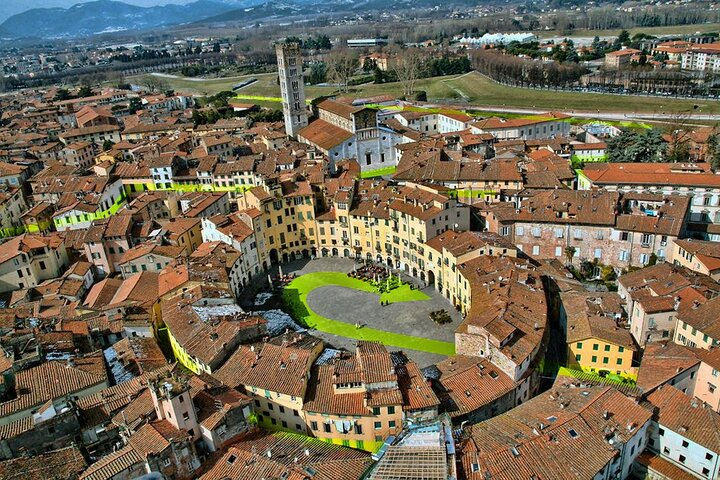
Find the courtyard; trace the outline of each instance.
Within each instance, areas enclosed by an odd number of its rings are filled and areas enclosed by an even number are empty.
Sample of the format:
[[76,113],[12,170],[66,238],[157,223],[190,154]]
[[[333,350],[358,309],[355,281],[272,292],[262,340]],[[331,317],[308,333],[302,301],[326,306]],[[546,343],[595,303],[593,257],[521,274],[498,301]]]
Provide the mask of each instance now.
[[[452,307],[448,301],[431,287],[424,287],[402,273],[402,285],[387,292],[379,293],[376,284],[347,276],[360,266],[350,259],[333,257],[292,262],[282,265],[282,273],[297,276],[283,288],[282,298],[284,306],[296,321],[310,329],[312,334],[324,339],[328,343],[337,348],[353,349],[356,340],[380,341],[392,350],[401,350],[409,357],[423,366],[434,364],[446,356],[454,354],[454,333],[462,318]],[[441,325],[430,320],[430,312],[444,310],[449,314],[450,322]]]

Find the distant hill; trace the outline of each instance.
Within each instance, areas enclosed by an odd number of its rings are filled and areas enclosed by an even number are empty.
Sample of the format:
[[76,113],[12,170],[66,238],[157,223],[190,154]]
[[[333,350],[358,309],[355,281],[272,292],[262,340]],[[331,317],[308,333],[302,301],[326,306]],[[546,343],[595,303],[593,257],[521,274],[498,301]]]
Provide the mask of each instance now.
[[0,37],[7,38],[39,37],[44,38],[70,38],[116,31],[147,29],[162,27],[197,21],[204,18],[216,16],[233,9],[238,6],[211,0],[200,0],[184,5],[171,4],[152,7],[140,7],[113,0],[98,0],[75,5],[69,8],[35,8],[12,16],[0,25]]

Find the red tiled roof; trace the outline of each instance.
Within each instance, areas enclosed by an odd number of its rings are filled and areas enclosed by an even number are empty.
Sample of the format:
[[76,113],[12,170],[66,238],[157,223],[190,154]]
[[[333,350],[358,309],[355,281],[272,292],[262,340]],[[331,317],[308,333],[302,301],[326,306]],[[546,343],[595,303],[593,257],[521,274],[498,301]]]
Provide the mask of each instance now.
[[347,140],[352,138],[353,134],[349,131],[336,126],[324,120],[317,119],[298,132],[298,138],[303,139],[310,143],[315,145],[324,150],[328,151]]

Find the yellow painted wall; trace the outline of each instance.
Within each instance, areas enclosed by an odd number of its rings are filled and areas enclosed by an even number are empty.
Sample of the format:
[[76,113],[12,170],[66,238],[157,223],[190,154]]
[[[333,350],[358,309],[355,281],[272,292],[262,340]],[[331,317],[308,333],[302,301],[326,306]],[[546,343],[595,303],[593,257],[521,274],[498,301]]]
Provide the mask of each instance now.
[[587,372],[596,373],[601,370],[607,370],[613,373],[632,378],[636,378],[636,369],[632,367],[633,350],[626,347],[624,347],[595,338],[588,338],[578,342],[568,343],[568,366],[572,368],[580,369]]

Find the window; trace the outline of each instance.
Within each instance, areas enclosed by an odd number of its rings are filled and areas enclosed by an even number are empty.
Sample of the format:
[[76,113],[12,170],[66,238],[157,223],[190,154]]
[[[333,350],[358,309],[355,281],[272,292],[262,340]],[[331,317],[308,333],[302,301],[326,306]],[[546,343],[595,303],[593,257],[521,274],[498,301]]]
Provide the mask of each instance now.
[[705,477],[709,476],[710,470],[708,468],[704,467],[703,466],[702,473]]
[[597,344],[593,344],[593,350],[595,351],[599,350],[599,345]]
[[380,408],[378,407],[373,407],[372,411],[373,413],[373,415],[380,415]]
[[593,355],[591,358],[591,361],[594,362],[592,363],[597,362],[597,356]]
[[387,408],[388,414],[392,415],[393,414],[395,413],[395,407],[393,406],[388,406]]
[[689,445],[689,443],[685,440],[683,440],[681,444],[683,448],[687,448]]
[[376,421],[375,423],[374,421],[374,429],[377,430],[381,429],[382,427],[382,423],[380,421]]
[[713,455],[710,453],[706,453],[705,458],[707,460],[711,460],[713,459]]
[[279,407],[279,412],[281,413],[285,413],[285,409],[282,405],[280,406]]
[[323,430],[325,433],[330,433],[331,431],[331,427],[329,423],[326,423],[322,426],[324,427]]
[[604,347],[604,351],[607,352],[611,351],[610,350],[610,345],[605,345]]
[[171,462],[170,458],[165,458],[163,461],[163,465],[166,467],[170,466]]
[[362,425],[358,423],[356,424],[355,425],[355,432],[357,435],[361,435],[363,433],[362,429]]
[[619,358],[616,360],[616,364],[618,365],[622,365],[622,360],[623,359]]
[[287,428],[287,422],[283,420],[281,423],[283,428]]
[[392,420],[388,422],[389,429],[390,428],[395,428],[396,424],[396,421]]
[[581,361],[581,356],[580,354],[576,354],[575,357],[576,361],[579,361],[577,362]]
[[318,429],[318,425],[316,421],[311,421],[311,429],[316,431]]
[[188,412],[184,412],[183,415],[183,419],[184,421],[188,421],[190,417]]
[[603,364],[608,364],[609,362],[609,358],[607,357],[603,357]]
[[619,352],[622,353],[624,352],[624,347],[622,346],[619,347]]
[[678,460],[679,462],[684,464],[686,459],[687,458],[683,455],[679,455]]
[[663,428],[659,428],[658,433],[659,431],[659,436],[664,436],[664,430]]
[[576,346],[578,349],[582,349],[582,342],[577,342]]
[[539,255],[540,253],[540,247],[536,245],[532,247],[532,254],[535,255]]

